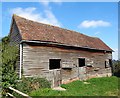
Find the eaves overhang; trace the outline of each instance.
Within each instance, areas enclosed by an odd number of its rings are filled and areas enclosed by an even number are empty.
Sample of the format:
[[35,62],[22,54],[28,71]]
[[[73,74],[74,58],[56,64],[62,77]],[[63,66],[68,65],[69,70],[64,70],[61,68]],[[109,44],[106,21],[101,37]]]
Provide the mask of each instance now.
[[75,47],[75,45],[73,46],[61,43],[54,42],[46,41],[42,41],[38,40],[40,41],[36,40],[38,41],[34,40],[23,40],[19,43],[31,43],[44,44],[53,45],[60,46],[64,46],[62,47],[66,46],[67,47],[80,48],[86,49],[95,50],[107,52],[115,52],[112,50],[113,51],[110,50],[98,49],[85,46],[86,47],[81,47],[76,45]]

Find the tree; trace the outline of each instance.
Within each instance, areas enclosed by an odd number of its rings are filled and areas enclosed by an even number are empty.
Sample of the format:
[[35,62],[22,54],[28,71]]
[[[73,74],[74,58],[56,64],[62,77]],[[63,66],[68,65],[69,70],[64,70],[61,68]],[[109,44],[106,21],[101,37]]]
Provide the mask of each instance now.
[[1,53],[2,57],[2,90],[3,88],[2,93],[4,96],[5,94],[8,90],[9,85],[10,86],[13,86],[14,87],[16,83],[17,75],[15,71],[15,67],[18,56],[18,50],[16,46],[11,46],[9,43],[9,37],[6,37],[2,38],[2,49]]
[[113,64],[113,72],[115,76],[120,77],[120,61],[118,60],[116,61],[114,61]]

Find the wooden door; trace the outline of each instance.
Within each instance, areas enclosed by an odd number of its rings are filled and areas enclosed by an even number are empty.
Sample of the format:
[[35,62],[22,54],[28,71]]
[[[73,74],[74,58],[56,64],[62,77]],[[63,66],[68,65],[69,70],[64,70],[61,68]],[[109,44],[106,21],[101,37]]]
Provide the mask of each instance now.
[[62,82],[61,73],[61,69],[54,69],[53,72],[54,79],[53,77],[54,81],[53,79],[53,86],[56,87],[60,86],[61,82]]
[[85,80],[86,78],[86,68],[84,67],[79,67],[79,76],[80,80]]

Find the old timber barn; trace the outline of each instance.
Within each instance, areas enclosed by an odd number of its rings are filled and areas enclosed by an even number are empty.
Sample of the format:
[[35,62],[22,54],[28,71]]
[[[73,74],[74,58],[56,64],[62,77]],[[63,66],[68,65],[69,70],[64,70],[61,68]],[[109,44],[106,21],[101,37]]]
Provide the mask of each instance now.
[[19,62],[16,66],[16,71],[17,69],[20,79],[22,76],[29,77],[43,77],[50,81],[52,85],[52,87],[59,86],[60,84],[79,79],[82,80],[94,77],[109,76],[111,75],[112,57],[112,49],[107,46],[103,41],[98,38],[94,37],[91,37],[77,32],[65,29],[64,29],[54,26],[40,23],[29,20],[16,15],[13,15],[12,20],[11,27],[9,35],[10,39],[10,44],[18,46],[19,48],[20,53]]

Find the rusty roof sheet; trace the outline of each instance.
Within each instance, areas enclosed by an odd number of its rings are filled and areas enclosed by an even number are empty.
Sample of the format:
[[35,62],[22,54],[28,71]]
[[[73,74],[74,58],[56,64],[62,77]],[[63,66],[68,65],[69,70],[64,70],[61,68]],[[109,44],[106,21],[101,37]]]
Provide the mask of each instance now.
[[112,51],[112,49],[106,45],[103,41],[98,38],[94,37],[92,37],[82,34],[81,33],[70,30],[65,29],[58,27],[50,25],[37,22],[32,21],[21,17],[16,15],[13,15],[13,20],[15,20],[17,26],[20,32],[22,39],[23,40],[32,40],[43,41],[47,41],[54,42],[60,44],[64,44],[74,46],[81,47],[85,48],[83,47],[94,49],[103,50]]

